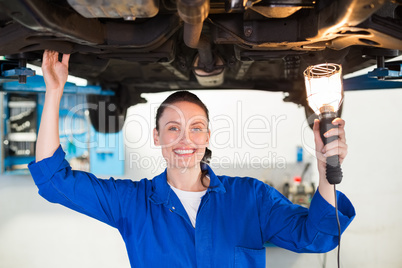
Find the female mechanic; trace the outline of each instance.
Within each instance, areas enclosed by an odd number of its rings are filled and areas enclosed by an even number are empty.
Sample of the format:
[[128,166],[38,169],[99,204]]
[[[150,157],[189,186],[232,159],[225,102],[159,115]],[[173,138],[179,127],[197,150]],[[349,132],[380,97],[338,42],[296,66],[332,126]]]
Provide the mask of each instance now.
[[[327,132],[327,136],[340,135],[338,140],[324,146],[319,135],[319,122],[314,122],[314,133],[319,176],[319,187],[314,196],[309,209],[293,204],[273,188],[253,178],[241,178],[215,175],[206,162],[211,153],[207,148],[210,137],[208,110],[196,95],[183,90],[169,96],[158,108],[153,136],[155,145],[161,146],[161,150],[167,166],[164,172],[150,180],[133,181],[129,180],[99,179],[87,172],[72,170],[60,145],[58,129],[59,105],[68,73],[69,55],[63,55],[62,60],[58,61],[58,52],[45,51],[42,65],[46,88],[46,97],[36,147],[36,160],[29,164],[29,168],[41,196],[51,202],[58,203],[99,220],[118,229],[126,245],[131,267],[265,267],[265,254],[264,243],[268,241],[278,246],[296,252],[327,252],[336,247],[338,242],[338,227],[335,219],[334,186],[329,184],[325,177],[325,157],[338,154],[342,163],[347,153],[343,120],[338,118],[332,124],[340,126]],[[339,215],[342,232],[350,224],[355,214],[352,204],[343,193],[337,192]]]

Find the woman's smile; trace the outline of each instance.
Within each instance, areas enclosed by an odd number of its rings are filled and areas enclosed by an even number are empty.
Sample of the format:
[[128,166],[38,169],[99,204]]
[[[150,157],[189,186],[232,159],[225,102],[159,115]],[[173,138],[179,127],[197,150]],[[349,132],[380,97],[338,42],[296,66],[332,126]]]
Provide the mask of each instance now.
[[178,155],[184,157],[188,157],[193,155],[196,151],[196,149],[174,149],[173,152]]

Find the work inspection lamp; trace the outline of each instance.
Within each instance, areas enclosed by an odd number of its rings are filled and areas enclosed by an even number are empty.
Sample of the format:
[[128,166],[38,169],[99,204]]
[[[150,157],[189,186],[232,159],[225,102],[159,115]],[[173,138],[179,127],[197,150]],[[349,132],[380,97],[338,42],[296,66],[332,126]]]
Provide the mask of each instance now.
[[[337,113],[343,99],[342,73],[342,69],[341,65],[329,63],[321,64],[310,66],[304,71],[304,76],[308,102],[309,105],[318,116],[320,121],[320,132],[322,140],[326,144],[338,139],[338,136],[334,136],[327,138],[323,136],[324,133],[333,128],[339,127],[332,124],[332,121],[337,117]],[[327,157],[326,177],[330,184],[339,184],[342,179],[342,172],[340,166],[339,155]]]

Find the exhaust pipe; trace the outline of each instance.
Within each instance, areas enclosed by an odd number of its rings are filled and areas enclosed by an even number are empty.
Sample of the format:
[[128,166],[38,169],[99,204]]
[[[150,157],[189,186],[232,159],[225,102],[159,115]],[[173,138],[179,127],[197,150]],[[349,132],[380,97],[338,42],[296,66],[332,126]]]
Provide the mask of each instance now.
[[214,65],[214,59],[211,46],[211,42],[207,36],[201,34],[203,23],[192,25],[194,24],[184,23],[184,32],[183,37],[184,41],[187,46],[198,50],[200,61],[199,59],[198,67],[202,68],[207,72],[212,72]]
[[219,58],[215,58],[212,52],[211,41],[208,37],[202,34],[203,22],[208,17],[210,5],[209,0],[178,0],[177,7],[179,15],[184,20],[184,30],[183,37],[184,41],[187,46],[198,50],[198,54],[195,59],[193,65],[194,69],[194,73],[199,83],[203,86],[217,86],[223,84],[223,61]]

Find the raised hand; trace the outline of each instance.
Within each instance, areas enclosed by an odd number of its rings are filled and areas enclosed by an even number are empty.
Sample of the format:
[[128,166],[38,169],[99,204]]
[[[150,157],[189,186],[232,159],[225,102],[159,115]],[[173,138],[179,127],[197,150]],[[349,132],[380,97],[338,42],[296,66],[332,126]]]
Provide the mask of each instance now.
[[55,51],[45,50],[43,57],[42,65],[43,75],[45,82],[47,91],[62,91],[67,80],[68,74],[68,67],[70,55],[68,54],[63,54],[61,63],[58,59],[59,53]]

